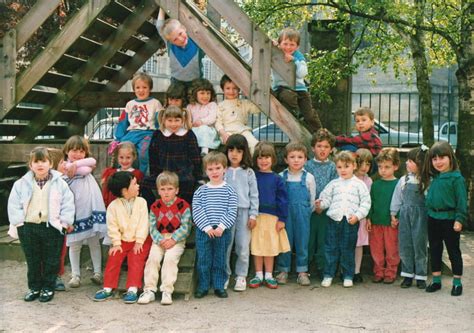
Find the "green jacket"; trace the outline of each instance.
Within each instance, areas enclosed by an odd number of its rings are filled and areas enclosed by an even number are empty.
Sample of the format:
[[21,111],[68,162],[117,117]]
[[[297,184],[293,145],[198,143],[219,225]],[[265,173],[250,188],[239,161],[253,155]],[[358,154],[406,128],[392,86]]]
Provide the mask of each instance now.
[[464,178],[459,171],[451,171],[449,172],[441,173],[433,178],[428,189],[426,199],[426,205],[428,209],[428,215],[436,219],[445,220],[453,220],[465,224],[468,216],[467,194],[467,190]]

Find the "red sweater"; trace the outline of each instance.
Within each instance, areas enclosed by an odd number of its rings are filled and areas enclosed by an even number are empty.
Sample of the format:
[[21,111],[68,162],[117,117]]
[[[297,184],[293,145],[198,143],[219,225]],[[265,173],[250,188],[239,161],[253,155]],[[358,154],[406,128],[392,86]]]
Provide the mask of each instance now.
[[[115,168],[109,167],[104,170],[101,178],[102,192],[103,197],[106,209],[110,203],[116,198],[108,189],[107,184],[109,177],[110,177],[118,171],[117,168]],[[140,170],[136,169],[135,168],[132,172],[132,173],[135,177],[137,179],[137,183],[141,183],[144,177],[144,175]]]

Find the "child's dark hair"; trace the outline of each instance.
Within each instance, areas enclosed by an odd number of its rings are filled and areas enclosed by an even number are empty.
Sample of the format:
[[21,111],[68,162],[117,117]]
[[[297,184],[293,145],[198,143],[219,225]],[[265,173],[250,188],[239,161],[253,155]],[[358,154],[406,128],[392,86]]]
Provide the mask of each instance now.
[[274,146],[270,143],[265,141],[261,141],[256,145],[253,157],[253,160],[254,166],[257,166],[257,159],[260,157],[271,157],[272,161],[272,167],[274,167],[275,166],[277,162],[277,158],[276,153]]
[[425,161],[422,175],[422,179],[423,185],[425,189],[429,187],[431,177],[437,176],[440,172],[434,168],[432,161],[433,157],[440,157],[447,156],[450,160],[450,170],[454,171],[459,169],[457,160],[455,156],[454,152],[451,146],[448,142],[444,141],[440,141],[433,144],[433,145],[429,150],[427,156],[425,157]]
[[376,163],[379,163],[387,161],[392,161],[393,165],[398,166],[400,163],[400,158],[398,150],[395,148],[383,148],[377,156],[375,160],[376,160]]
[[178,82],[173,82],[175,83],[171,83],[166,92],[166,100],[165,104],[167,107],[168,101],[168,99],[180,99],[183,101],[183,105],[184,107],[187,103],[187,95],[186,88],[183,84]]
[[31,163],[38,161],[49,161],[52,163],[50,154],[49,153],[48,148],[44,147],[36,147],[30,152],[29,157],[29,165],[31,165]]
[[233,82],[230,78],[230,77],[225,74],[224,74],[221,79],[220,82],[220,86],[222,90],[224,89],[224,85],[229,82]]
[[329,130],[325,128],[322,128],[313,134],[311,141],[311,146],[313,147],[319,142],[323,141],[327,141],[331,147],[332,149],[335,145],[335,137]]
[[127,171],[119,171],[114,174],[108,179],[107,184],[108,188],[113,195],[117,197],[122,197],[122,190],[124,189],[128,189],[132,181],[135,177],[133,174]]
[[[424,193],[424,185],[422,181],[421,182],[423,170],[425,162],[426,154],[428,151],[428,147],[424,145],[421,145],[423,146],[413,148],[408,151],[407,156],[407,160],[411,160],[412,161],[416,164],[417,168],[417,174],[414,176],[420,181],[419,185],[419,189],[420,193]],[[408,174],[405,176],[408,177]]]
[[197,93],[200,91],[210,91],[211,95],[210,102],[215,101],[216,99],[216,93],[212,84],[209,80],[203,78],[199,78],[192,81],[190,89],[190,103],[195,104],[193,103],[198,103],[197,98]]
[[[244,136],[240,134],[232,134],[227,140],[225,150],[225,155],[228,157],[229,150],[234,149],[241,150],[243,153],[242,160],[239,165],[244,169],[251,167],[252,163],[252,159],[250,151],[248,146],[248,142]],[[230,159],[229,164],[230,166]]]
[[146,82],[149,87],[150,91],[153,89],[153,79],[147,74],[143,72],[139,72],[133,76],[131,84],[132,84],[132,90],[135,91],[135,85],[136,81],[140,80]]
[[69,138],[66,142],[63,148],[63,152],[65,157],[65,160],[67,160],[67,156],[69,151],[71,150],[78,149],[82,150],[85,152],[85,156],[86,158],[90,156],[90,148],[88,140],[82,136],[76,135],[74,135]]

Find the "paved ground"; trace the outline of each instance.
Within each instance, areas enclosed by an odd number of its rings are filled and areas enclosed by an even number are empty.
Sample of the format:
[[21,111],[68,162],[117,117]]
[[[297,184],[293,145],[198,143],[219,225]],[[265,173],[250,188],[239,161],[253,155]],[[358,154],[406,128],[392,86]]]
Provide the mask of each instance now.
[[443,280],[443,289],[435,294],[428,294],[415,288],[401,289],[398,282],[393,285],[377,285],[367,282],[345,290],[339,282],[326,290],[314,282],[309,288],[300,287],[294,283],[272,290],[262,288],[241,293],[230,292],[228,300],[219,299],[211,295],[201,300],[190,299],[189,303],[178,297],[172,306],[161,306],[158,302],[147,305],[125,305],[118,298],[104,303],[95,303],[91,299],[97,287],[86,281],[81,288],[57,294],[52,302],[44,304],[38,302],[26,303],[22,300],[26,287],[26,264],[10,261],[0,262],[0,284],[1,288],[0,317],[0,331],[40,331],[50,332],[83,331],[224,331],[375,331],[423,331],[455,332],[474,331],[474,232],[462,236],[465,268],[464,293],[461,297],[450,297],[451,279],[446,276]]

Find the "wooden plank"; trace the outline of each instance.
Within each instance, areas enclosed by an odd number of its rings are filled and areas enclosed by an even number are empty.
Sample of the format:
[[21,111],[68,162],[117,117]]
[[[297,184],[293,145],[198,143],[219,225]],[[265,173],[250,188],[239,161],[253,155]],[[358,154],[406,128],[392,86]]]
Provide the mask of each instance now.
[[161,5],[160,7],[164,8],[166,15],[170,17],[171,18],[178,19],[179,15],[179,9],[180,1],[170,0],[163,0],[161,1]]
[[[237,4],[233,1],[209,0],[210,5],[221,14],[224,19],[242,36],[247,43],[253,44],[253,34],[261,34],[266,35],[260,28],[255,26],[248,16],[243,12]],[[271,67],[281,75],[290,86],[295,86],[295,68],[294,64],[284,62],[283,54],[277,47],[273,46],[272,47]]]
[[[61,89],[73,79],[74,75],[68,75],[56,72],[49,71],[42,77],[38,84],[47,87],[51,87]],[[87,81],[87,90],[98,91],[102,90],[106,84],[95,81]],[[88,62],[84,62],[83,66],[86,66]],[[100,72],[100,66],[99,69]]]
[[219,12],[214,8],[210,2],[208,2],[207,7],[207,16],[214,25],[216,28],[220,29],[221,27],[221,18],[222,18]]
[[[54,66],[55,69],[62,73],[71,75],[87,62],[86,60],[71,56],[65,53],[58,62]],[[101,80],[107,80],[115,75],[117,71],[117,69],[107,66],[103,66],[96,75],[94,79]]]
[[[19,104],[11,110],[8,115],[8,119],[25,120],[30,120],[36,115],[42,111],[42,106],[34,106],[26,104]],[[69,121],[74,118],[77,114],[77,110],[73,110],[63,109],[52,121]]]
[[[71,105],[76,105],[80,109],[94,108],[115,107],[124,107],[129,100],[136,98],[134,92],[111,92],[107,91],[95,92],[90,92],[88,91],[80,93],[75,97],[71,103]],[[149,95],[156,98],[161,101],[160,102],[164,103],[166,95],[166,93],[162,92],[153,92]]]
[[250,99],[263,110],[268,114],[270,110],[271,71],[271,41],[265,34],[253,34],[252,53],[252,66],[251,79],[252,83],[251,88]]
[[[47,104],[55,97],[56,93],[55,91],[47,90],[41,87],[37,87],[29,91],[27,95],[24,97],[22,102],[40,104]],[[6,118],[9,116],[8,114]]]
[[310,146],[311,136],[310,132],[295,119],[277,99],[275,96],[271,95],[270,98],[271,111],[268,115],[289,137],[293,141],[298,141]]
[[0,121],[3,119],[10,109],[14,107],[16,95],[15,83],[16,77],[16,31],[13,29],[6,33],[1,42],[0,49]]
[[87,28],[110,2],[110,0],[94,0],[88,2],[75,14],[52,40],[48,44],[40,54],[34,59],[30,65],[20,76],[17,81],[17,88],[16,103],[20,102],[23,98],[37,83],[48,70],[53,66],[72,44]]
[[[130,14],[117,31],[108,38],[103,44],[100,50],[96,52],[82,68],[78,72],[73,75],[71,79],[57,95],[51,103],[44,108],[42,113],[35,117],[30,123],[28,130],[23,130],[18,134],[14,140],[15,143],[23,143],[31,141],[37,135],[38,135],[57,114],[66,105],[86,86],[88,82],[109,60],[116,52],[130,37],[157,8],[155,2],[151,0],[144,0],[138,10]],[[72,128],[73,132],[83,131],[84,129]]]
[[[0,134],[7,136],[17,136],[21,133],[28,132],[31,127],[31,122],[26,123],[0,123]],[[57,138],[65,138],[65,134],[67,130],[67,126],[65,125],[52,124],[48,124],[43,127],[41,131],[37,132],[32,138],[32,140],[38,135],[44,136],[48,136],[53,135]]]
[[19,23],[17,24],[15,28],[17,32],[16,43],[17,41],[17,50],[21,48],[26,42],[38,29],[44,22],[55,10],[58,6],[62,0],[37,0],[33,7],[29,10]]

